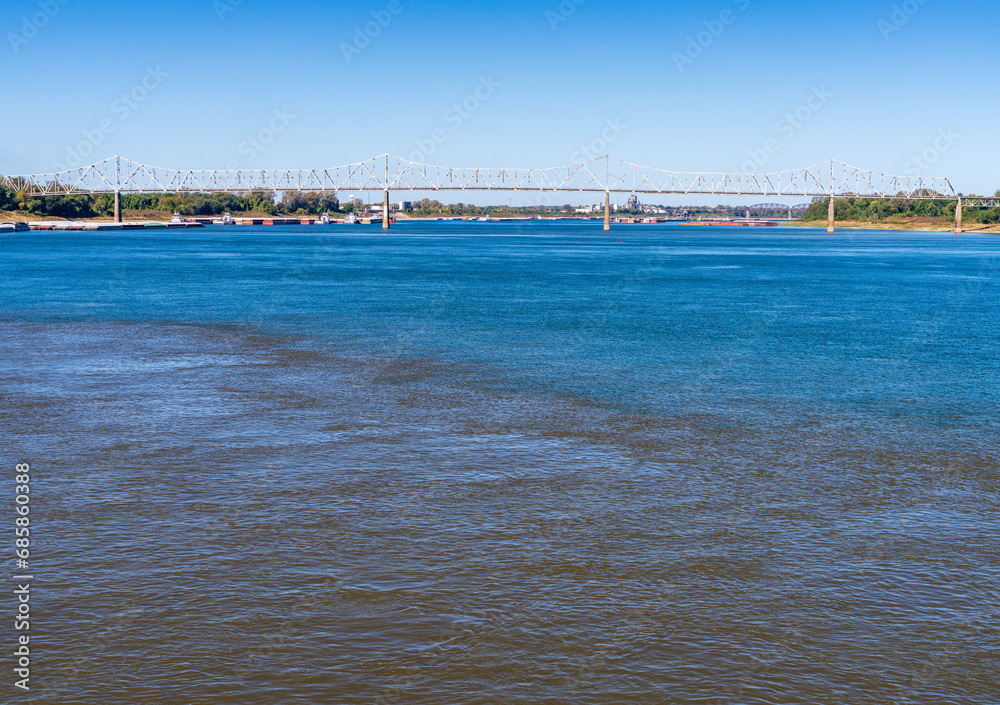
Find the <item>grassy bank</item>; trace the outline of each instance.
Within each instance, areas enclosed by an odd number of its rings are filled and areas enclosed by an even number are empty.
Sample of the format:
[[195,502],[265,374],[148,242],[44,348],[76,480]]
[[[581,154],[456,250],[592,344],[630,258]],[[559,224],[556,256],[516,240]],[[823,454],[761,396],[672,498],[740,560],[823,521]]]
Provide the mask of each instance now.
[[[91,222],[95,223],[106,222],[113,222],[113,218],[106,216],[98,216],[82,218],[65,218],[45,215],[23,211],[0,211],[0,220],[15,221],[38,222]],[[123,220],[136,222],[157,221],[169,221],[173,214],[165,211],[151,210],[141,211],[123,211]]]

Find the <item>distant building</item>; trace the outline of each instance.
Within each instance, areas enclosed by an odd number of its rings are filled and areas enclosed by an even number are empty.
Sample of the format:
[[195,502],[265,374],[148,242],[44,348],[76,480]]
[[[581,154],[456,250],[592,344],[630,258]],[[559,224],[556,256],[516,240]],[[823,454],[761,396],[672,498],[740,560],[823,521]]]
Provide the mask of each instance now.
[[399,204],[399,210],[403,212],[408,212],[412,210],[412,203],[408,201],[401,201]]
[[637,211],[641,210],[641,205],[638,199],[637,195],[632,194],[629,198],[627,205],[627,210],[633,211]]

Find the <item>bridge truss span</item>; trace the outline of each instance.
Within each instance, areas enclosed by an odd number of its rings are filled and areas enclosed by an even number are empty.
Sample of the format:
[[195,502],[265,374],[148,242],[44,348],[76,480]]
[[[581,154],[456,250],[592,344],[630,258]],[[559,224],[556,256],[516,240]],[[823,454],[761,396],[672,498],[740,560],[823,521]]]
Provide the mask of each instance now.
[[966,207],[989,208],[1000,208],[1000,193],[996,196],[992,197],[970,196],[962,196],[962,202]]
[[573,165],[544,169],[478,168],[452,168],[415,163],[387,154],[361,162],[327,169],[277,170],[181,170],[152,166],[118,157],[59,173],[2,177],[3,186],[34,195],[54,195],[126,193],[293,191],[307,192],[450,191],[582,192],[717,196],[748,196],[773,198],[824,197],[849,198],[856,197],[922,199],[958,197],[949,179],[941,177],[902,177],[864,170],[833,160],[807,168],[763,174],[742,174],[670,171],[637,165],[608,156]]

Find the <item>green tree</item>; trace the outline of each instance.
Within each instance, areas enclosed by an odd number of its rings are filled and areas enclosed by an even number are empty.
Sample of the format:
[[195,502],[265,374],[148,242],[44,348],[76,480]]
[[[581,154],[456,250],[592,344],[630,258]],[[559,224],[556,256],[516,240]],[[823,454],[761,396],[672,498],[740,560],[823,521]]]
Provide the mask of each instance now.
[[277,204],[279,212],[292,213],[303,215],[319,215],[323,213],[336,212],[340,210],[340,205],[335,195],[321,192],[284,192],[281,201]]
[[114,214],[114,198],[113,194],[99,194],[93,198],[93,211],[99,215],[108,216]]
[[11,189],[1,186],[0,187],[0,210],[14,210],[17,204],[15,194]]

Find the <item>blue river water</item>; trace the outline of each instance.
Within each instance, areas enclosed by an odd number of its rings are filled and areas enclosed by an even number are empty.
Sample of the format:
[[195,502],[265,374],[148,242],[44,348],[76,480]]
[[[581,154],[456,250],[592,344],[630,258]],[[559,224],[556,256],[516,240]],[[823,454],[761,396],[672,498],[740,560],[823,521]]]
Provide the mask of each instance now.
[[1000,657],[1000,237],[863,231],[622,226],[605,235],[599,223],[405,223],[386,234],[372,226],[0,234],[0,422],[7,466],[30,461],[32,467],[33,701],[60,703],[999,703]]

